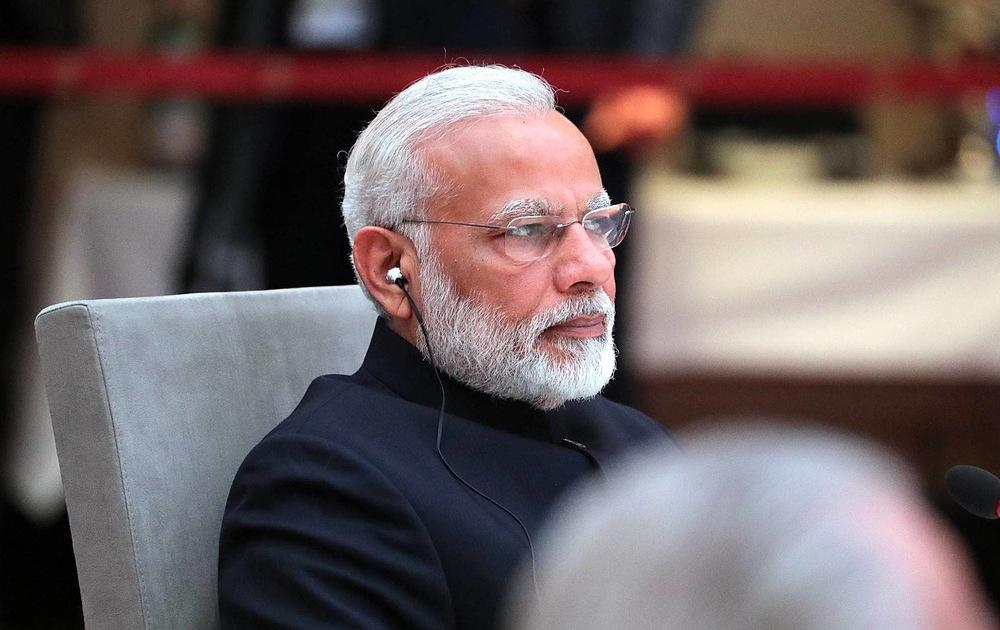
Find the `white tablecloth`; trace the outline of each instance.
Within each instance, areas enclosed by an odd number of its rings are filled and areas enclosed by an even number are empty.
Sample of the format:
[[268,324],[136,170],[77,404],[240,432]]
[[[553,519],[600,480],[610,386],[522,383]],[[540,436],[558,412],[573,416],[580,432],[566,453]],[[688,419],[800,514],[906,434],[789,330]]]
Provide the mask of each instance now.
[[701,180],[660,173],[645,177],[637,202],[640,210],[633,234],[639,253],[633,277],[633,339],[627,351],[644,373],[720,372],[746,374],[1000,380],[1000,184],[910,183],[750,182],[738,180]]

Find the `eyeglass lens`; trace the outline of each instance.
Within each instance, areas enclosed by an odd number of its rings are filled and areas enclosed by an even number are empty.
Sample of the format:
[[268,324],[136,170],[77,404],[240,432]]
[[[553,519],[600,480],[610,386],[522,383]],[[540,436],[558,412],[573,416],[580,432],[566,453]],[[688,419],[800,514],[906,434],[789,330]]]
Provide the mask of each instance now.
[[[508,225],[504,240],[506,254],[516,260],[526,262],[534,261],[548,254],[562,230],[576,222],[564,223],[560,216],[531,216],[515,218]],[[602,250],[610,249],[618,245],[624,238],[630,222],[631,210],[627,204],[618,204],[610,207],[590,211],[579,221],[584,229],[589,233],[595,245]]]

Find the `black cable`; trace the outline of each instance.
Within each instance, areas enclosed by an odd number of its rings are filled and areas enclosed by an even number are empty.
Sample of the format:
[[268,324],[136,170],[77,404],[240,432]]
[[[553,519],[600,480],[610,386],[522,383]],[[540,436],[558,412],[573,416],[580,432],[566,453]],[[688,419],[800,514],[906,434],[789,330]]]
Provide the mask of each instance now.
[[427,349],[428,360],[431,364],[441,392],[441,403],[437,427],[436,444],[437,454],[450,474],[468,489],[497,507],[514,519],[524,534],[527,541],[531,566],[531,574],[536,597],[539,593],[535,565],[535,556],[531,537],[526,527],[516,514],[463,479],[453,468],[443,454],[441,447],[445,414],[446,398],[445,388],[439,371],[434,360],[431,346],[422,315],[411,296],[405,287],[406,280],[400,276],[394,280],[395,284],[401,288],[416,318],[424,338]]

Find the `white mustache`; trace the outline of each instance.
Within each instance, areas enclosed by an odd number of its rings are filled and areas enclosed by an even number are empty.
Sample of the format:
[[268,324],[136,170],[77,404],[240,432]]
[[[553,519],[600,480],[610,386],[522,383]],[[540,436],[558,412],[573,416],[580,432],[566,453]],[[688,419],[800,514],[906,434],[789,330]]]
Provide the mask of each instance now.
[[544,312],[534,316],[530,323],[530,328],[536,336],[540,335],[550,328],[579,317],[598,315],[603,315],[605,319],[605,324],[608,331],[613,327],[615,312],[614,304],[604,291],[600,290],[594,293],[571,298]]

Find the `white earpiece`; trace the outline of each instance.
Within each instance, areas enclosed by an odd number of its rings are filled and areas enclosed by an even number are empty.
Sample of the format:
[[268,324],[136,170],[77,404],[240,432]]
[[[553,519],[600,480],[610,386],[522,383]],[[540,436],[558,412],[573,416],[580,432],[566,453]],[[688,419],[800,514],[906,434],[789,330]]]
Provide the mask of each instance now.
[[405,280],[399,267],[394,267],[387,272],[386,276],[386,280],[392,283],[398,284],[401,281],[405,281]]

